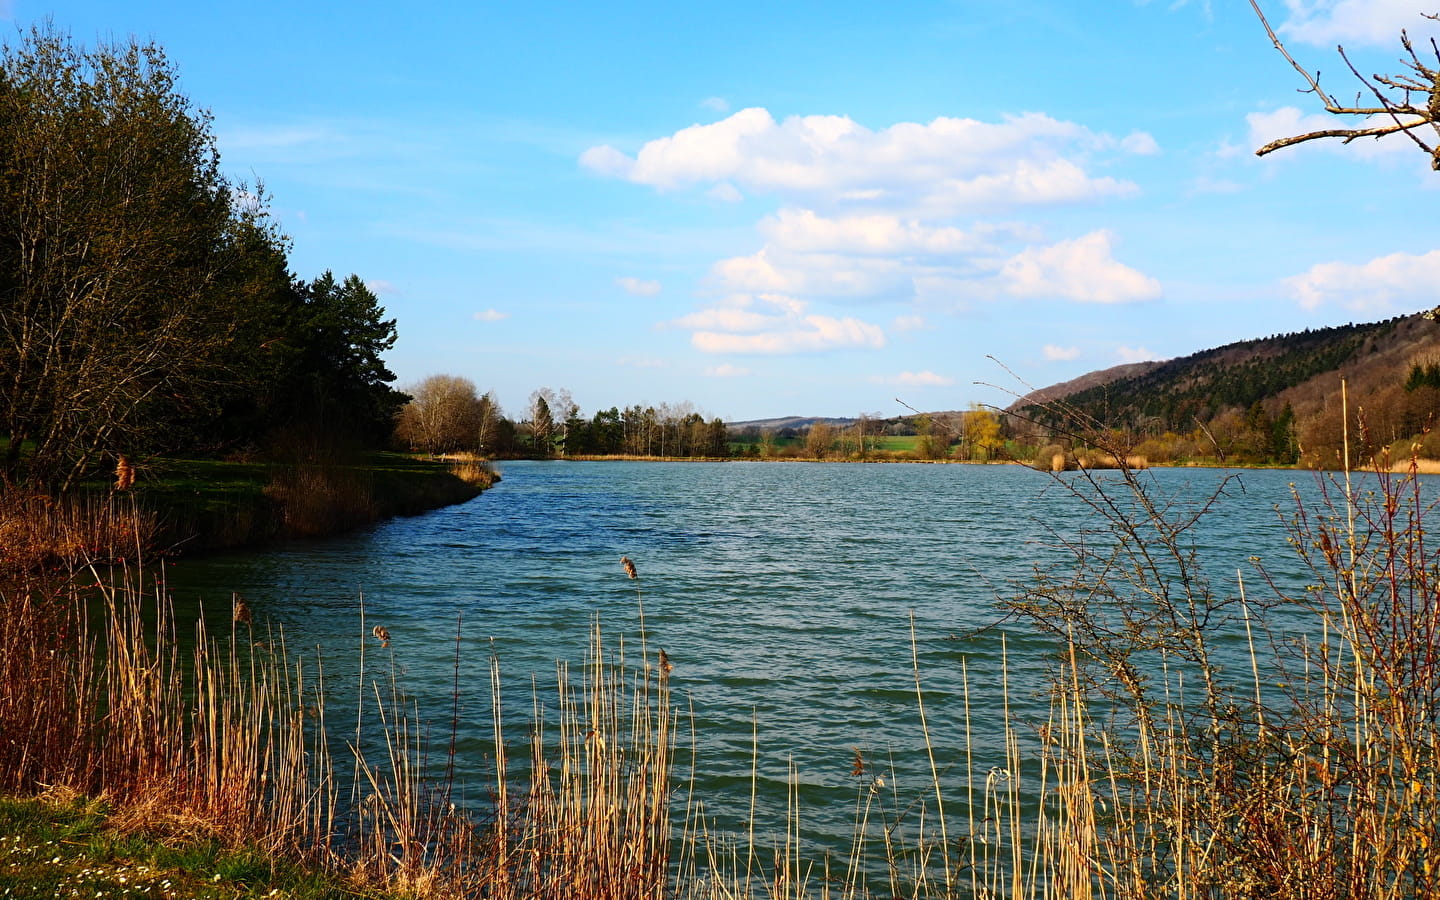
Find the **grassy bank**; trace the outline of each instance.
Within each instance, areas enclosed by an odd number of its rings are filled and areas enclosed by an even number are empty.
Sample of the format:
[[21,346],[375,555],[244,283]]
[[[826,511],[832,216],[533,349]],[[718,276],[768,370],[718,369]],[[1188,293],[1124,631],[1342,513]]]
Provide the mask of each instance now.
[[91,482],[58,499],[18,487],[0,494],[0,570],[11,571],[166,554],[212,551],[357,530],[391,517],[410,515],[472,499],[499,479],[484,460],[465,458],[430,460],[397,453],[373,453],[327,456],[312,454],[280,462],[156,459],[139,465],[133,485],[118,491],[111,483]]
[[167,900],[402,900],[401,896],[360,890],[329,874],[282,861],[253,847],[230,847],[217,840],[186,833],[180,829],[156,830],[119,815],[107,804],[55,791],[41,798],[0,799],[0,897],[153,898]]

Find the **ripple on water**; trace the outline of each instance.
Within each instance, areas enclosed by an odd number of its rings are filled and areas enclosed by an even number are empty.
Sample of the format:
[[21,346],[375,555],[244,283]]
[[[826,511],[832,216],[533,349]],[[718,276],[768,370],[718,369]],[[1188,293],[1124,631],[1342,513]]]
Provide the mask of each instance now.
[[[1046,714],[1043,686],[1056,649],[1050,639],[1013,624],[971,635],[1001,618],[994,601],[1031,576],[1033,567],[1065,562],[1059,543],[1089,529],[1084,508],[1047,476],[1017,467],[775,464],[504,463],[504,480],[475,501],[335,539],[179,563],[168,571],[182,609],[228,607],[231,591],[241,592],[256,614],[284,624],[292,647],[319,647],[332,684],[352,689],[358,672],[361,598],[367,623],[384,622],[392,633],[393,660],[411,697],[448,723],[459,654],[462,716],[456,747],[461,775],[483,785],[493,751],[488,661],[499,656],[511,752],[522,752],[534,693],[552,709],[557,658],[568,660],[575,680],[597,621],[612,648],[624,637],[626,659],[638,660],[641,607],[650,651],[663,646],[673,663],[672,685],[687,728],[693,711],[699,760],[696,788],[710,814],[734,824],[747,815],[753,768],[765,821],[781,824],[792,763],[809,804],[806,825],[842,837],[852,825],[857,782],[850,774],[856,747],[914,797],[930,777],[915,706],[912,625],[931,738],[942,768],[960,785],[967,751],[981,771],[1004,762],[1003,710],[1037,720]],[[1229,588],[1252,554],[1262,554],[1283,575],[1294,575],[1276,505],[1287,506],[1292,473],[1253,472],[1234,485],[1196,537],[1218,587]],[[1216,472],[1155,470],[1150,477],[1159,493],[1185,503],[1219,483]],[[366,659],[372,672],[385,671],[392,657],[370,643]],[[617,561],[622,553],[635,559],[642,578],[627,580]]]

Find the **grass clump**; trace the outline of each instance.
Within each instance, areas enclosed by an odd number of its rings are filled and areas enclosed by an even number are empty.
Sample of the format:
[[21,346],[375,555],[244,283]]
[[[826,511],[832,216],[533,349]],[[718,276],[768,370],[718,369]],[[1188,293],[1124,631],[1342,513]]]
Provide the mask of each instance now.
[[136,897],[211,900],[241,900],[245,898],[288,898],[292,900],[348,900],[377,895],[361,893],[326,874],[290,864],[253,847],[232,848],[214,840],[197,840],[183,835],[127,830],[112,821],[106,803],[55,793],[33,799],[0,799],[0,897]]

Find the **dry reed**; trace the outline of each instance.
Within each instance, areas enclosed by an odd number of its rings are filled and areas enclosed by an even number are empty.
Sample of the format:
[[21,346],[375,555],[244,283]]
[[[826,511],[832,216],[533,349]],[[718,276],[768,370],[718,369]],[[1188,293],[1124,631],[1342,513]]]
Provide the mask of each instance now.
[[88,562],[140,558],[152,549],[157,532],[156,517],[130,497],[121,498],[111,494],[71,495],[56,499],[43,494],[12,489],[0,492],[0,572],[18,572],[50,567],[73,569]]

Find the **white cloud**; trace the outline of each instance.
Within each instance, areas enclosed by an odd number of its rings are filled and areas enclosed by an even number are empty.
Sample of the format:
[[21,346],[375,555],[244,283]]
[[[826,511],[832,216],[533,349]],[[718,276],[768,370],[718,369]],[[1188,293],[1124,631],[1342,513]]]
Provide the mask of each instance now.
[[582,166],[602,175],[625,178],[629,178],[634,165],[633,161],[614,148],[607,145],[602,145],[590,148],[583,152],[580,158]]
[[1340,44],[1367,44],[1399,48],[1398,40],[1401,29],[1407,29],[1413,39],[1436,32],[1438,25],[1422,17],[1422,13],[1434,11],[1424,4],[1409,0],[1285,0],[1289,18],[1276,27],[1282,37],[1327,48]]
[[1051,344],[1047,344],[1042,348],[1042,352],[1045,359],[1051,361],[1066,361],[1078,359],[1080,355],[1080,351],[1078,347],[1063,347]]
[[390,281],[379,279],[365,281],[366,287],[373,293],[380,297],[398,295],[403,293],[395,284]]
[[1037,297],[1097,303],[1120,303],[1153,299],[1161,295],[1161,287],[1157,280],[1111,258],[1111,238],[1109,232],[1101,230],[1072,240],[1062,241],[1047,247],[1028,248],[1005,262],[998,276],[1003,292],[1018,297]]
[[[1071,202],[1132,193],[1135,185],[1108,177],[1092,178],[1080,164],[1087,155],[1117,143],[1103,134],[1035,112],[1011,116],[998,123],[943,117],[926,124],[902,122],[875,132],[843,116],[791,116],[778,123],[764,108],[748,108],[711,124],[697,124],[645,144],[633,158],[608,145],[588,148],[579,161],[590,170],[668,191],[697,184],[729,182],[744,190],[807,198],[813,203],[954,211],[970,208]],[[1133,152],[1147,152],[1153,141],[1134,135],[1120,142]]]
[[714,96],[705,99],[701,101],[700,105],[704,108],[721,113],[728,112],[730,108],[729,102],[722,97]]
[[1161,152],[1157,141],[1149,133],[1136,131],[1128,135],[1120,141],[1121,148],[1130,153],[1137,155],[1153,155]]
[[[769,194],[781,207],[758,222],[759,248],[713,262],[706,285],[718,294],[773,295],[811,299],[901,300],[939,293],[954,309],[963,299],[1043,296],[1055,299],[1110,303],[1153,298],[1161,293],[1157,281],[1112,259],[1110,233],[1100,231],[1056,243],[1033,224],[979,218],[1003,209],[1017,210],[1134,194],[1133,183],[1089,172],[1091,157],[1159,153],[1154,137],[1139,131],[1119,138],[1038,113],[1007,116],[997,122],[941,117],[927,123],[901,122],[875,132],[844,116],[791,116],[779,122],[764,108],[751,108],[647,142],[633,157],[607,145],[589,148],[580,163],[595,172],[668,191],[697,187],[725,203]],[[834,323],[858,322],[876,332],[830,327],[810,331],[815,344],[862,343],[884,335],[877,326],[842,317]],[[736,332],[693,325],[697,341],[714,348],[737,345]],[[779,343],[788,348],[804,343],[794,334]],[[746,339],[745,347],[770,346],[761,340]]]
[[743,194],[732,184],[728,182],[720,182],[706,192],[708,196],[715,200],[726,203],[738,203],[744,200]]
[[478,321],[489,322],[495,322],[503,320],[509,317],[509,313],[501,312],[492,308],[482,311],[473,314],[473,318]]
[[1284,280],[1285,286],[1305,309],[1315,309],[1326,304],[1335,304],[1354,311],[1376,313],[1394,310],[1399,307],[1415,309],[1435,305],[1440,299],[1440,249],[1422,255],[1392,254],[1358,265],[1336,262],[1317,264],[1304,273]]
[[729,297],[718,306],[696,312],[667,324],[671,326],[690,330],[692,345],[703,352],[721,354],[772,354],[777,355],[813,352],[843,348],[878,348],[886,345],[883,328],[853,317],[835,317],[807,312],[808,303],[779,294],[740,294]]
[[[850,299],[902,299],[912,297],[945,301],[1029,297],[1097,303],[1120,303],[1154,299],[1162,294],[1159,281],[1112,258],[1112,235],[1104,230],[1050,244],[1031,244],[1007,255],[990,238],[1005,231],[997,226],[969,233],[951,228],[936,228],[882,216],[827,220],[804,211],[784,211],[760,224],[772,239],[754,255],[720,260],[711,267],[710,286],[734,293],[765,293]],[[837,248],[840,252],[796,252],[793,248]]]
[[917,315],[906,315],[897,317],[892,321],[891,326],[892,331],[901,333],[926,329],[930,326],[924,317]]
[[871,297],[900,294],[910,290],[910,281],[899,260],[836,254],[794,254],[766,247],[754,255],[720,260],[711,267],[711,282],[724,291],[748,293],[774,293],[848,297]]
[[955,379],[937,374],[932,371],[925,370],[918,372],[906,371],[893,376],[880,376],[871,378],[871,382],[896,386],[913,387],[927,387],[950,386],[955,384]]
[[622,277],[616,279],[615,283],[628,293],[635,296],[652,297],[658,295],[662,289],[661,282],[654,280],[644,280],[633,277]]
[[1124,364],[1151,361],[1157,359],[1157,354],[1143,346],[1137,347],[1120,346],[1116,348],[1116,357]]
[[705,369],[702,374],[708,377],[719,377],[723,378],[736,377],[743,377],[751,375],[751,370],[747,368],[735,366],[731,364],[723,364],[718,366]]
[[758,230],[772,245],[796,252],[839,252],[873,255],[887,255],[901,253],[932,254],[954,254],[972,252],[987,247],[987,241],[981,237],[954,227],[926,225],[918,219],[885,214],[860,215],[831,218],[823,217],[808,209],[784,208],[760,221]]

